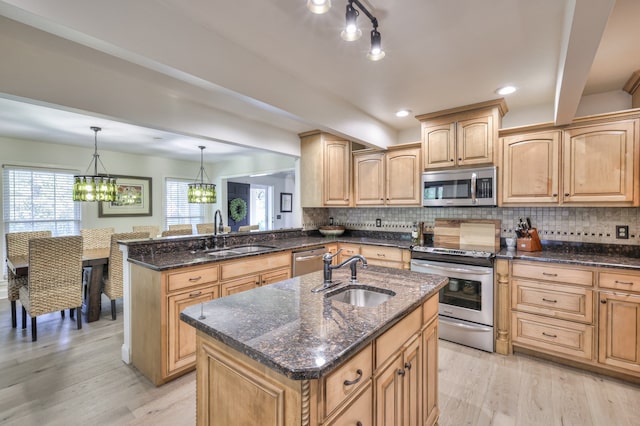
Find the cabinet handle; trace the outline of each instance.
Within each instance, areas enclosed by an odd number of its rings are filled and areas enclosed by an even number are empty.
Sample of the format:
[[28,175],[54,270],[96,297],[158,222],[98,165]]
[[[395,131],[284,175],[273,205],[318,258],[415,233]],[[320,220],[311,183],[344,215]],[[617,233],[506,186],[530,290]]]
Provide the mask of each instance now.
[[196,297],[201,295],[202,293],[202,291],[198,291],[198,292],[191,293],[190,292],[189,297]]
[[601,299],[600,303],[602,304],[606,304],[607,303],[606,299]]
[[567,197],[570,195],[569,193],[565,193],[564,196]]
[[461,161],[462,159],[463,158],[458,158],[458,161]]
[[559,194],[555,193],[551,195],[554,197],[557,197],[558,195]]
[[449,160],[452,162],[455,160],[452,158]]
[[258,286],[260,285],[260,281],[256,281],[255,283],[257,287]]
[[199,276],[197,277],[189,278],[190,283],[191,282],[196,282],[198,281],[203,277]]
[[385,254],[381,253],[377,253],[377,256],[380,257],[385,257]]
[[363,375],[363,373],[361,369],[357,369],[356,372],[358,376],[355,379],[351,380],[346,380],[343,382],[344,386],[349,386],[353,385],[357,383],[362,379]]
[[631,281],[623,281],[615,280],[615,283],[618,284],[628,285],[632,285],[635,283]]
[[356,422],[356,426],[363,426],[362,422],[358,421]]
[[547,299],[543,297],[542,300],[546,302],[553,303],[557,303],[557,300]]
[[551,273],[543,272],[542,275],[547,276],[553,277],[557,277],[559,275],[556,273]]
[[397,374],[400,376],[405,376],[406,373],[404,369],[398,369]]
[[543,335],[547,337],[553,338],[557,338],[557,335],[549,334],[545,332],[542,332],[542,336]]
[[412,368],[412,364],[409,362],[408,362],[404,364],[405,368],[405,369],[410,370]]

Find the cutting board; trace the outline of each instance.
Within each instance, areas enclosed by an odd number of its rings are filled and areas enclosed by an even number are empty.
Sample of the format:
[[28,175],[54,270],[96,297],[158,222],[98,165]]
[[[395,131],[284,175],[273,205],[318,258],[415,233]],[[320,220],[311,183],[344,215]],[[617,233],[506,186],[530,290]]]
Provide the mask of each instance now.
[[435,247],[477,249],[484,249],[488,251],[497,251],[500,246],[500,235],[501,221],[490,219],[435,219],[434,232],[433,238]]

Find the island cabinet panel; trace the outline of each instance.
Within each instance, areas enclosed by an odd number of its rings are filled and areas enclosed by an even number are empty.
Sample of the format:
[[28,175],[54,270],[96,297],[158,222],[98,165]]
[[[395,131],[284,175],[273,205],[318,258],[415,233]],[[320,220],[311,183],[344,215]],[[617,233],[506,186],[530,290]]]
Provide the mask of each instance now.
[[376,368],[380,368],[393,354],[402,349],[404,344],[415,334],[419,332],[422,322],[421,309],[417,309],[404,318],[376,340]]
[[372,345],[368,345],[365,349],[362,350],[325,378],[325,412],[329,415],[346,399],[353,393],[371,381],[372,373],[372,362],[373,356]]
[[373,425],[373,413],[371,407],[371,403],[373,399],[373,391],[370,379],[367,383],[350,404],[347,405],[341,410],[321,424],[324,426],[364,425]]
[[400,372],[404,372],[402,354],[398,353],[384,369],[375,376],[375,408],[376,406],[375,424],[391,426],[402,424],[402,386],[403,382]]
[[602,291],[600,295],[599,342],[599,362],[608,366],[619,368],[638,374],[640,370],[640,295],[614,293]]
[[[422,362],[422,424],[425,425],[432,425],[436,424],[439,416],[438,399],[438,382],[437,378],[438,364],[438,324],[437,317],[433,316],[422,332],[422,353],[423,357]],[[437,303],[436,305],[436,314],[437,312]]]

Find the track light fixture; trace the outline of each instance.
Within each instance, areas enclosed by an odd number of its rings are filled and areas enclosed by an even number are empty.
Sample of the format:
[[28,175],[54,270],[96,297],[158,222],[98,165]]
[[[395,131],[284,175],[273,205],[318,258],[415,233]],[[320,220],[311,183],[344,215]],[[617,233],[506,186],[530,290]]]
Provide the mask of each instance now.
[[[369,18],[373,27],[371,31],[371,48],[367,55],[370,60],[377,61],[385,57],[385,53],[382,49],[381,40],[381,35],[378,29],[378,22],[376,17],[372,15],[366,7],[358,0],[349,0],[346,6],[345,21],[345,27],[341,34],[342,39],[346,41],[353,41],[357,40],[361,37],[362,32],[357,25],[357,19],[361,11]],[[331,6],[330,0],[307,0],[307,7],[314,13],[321,14],[327,12]]]

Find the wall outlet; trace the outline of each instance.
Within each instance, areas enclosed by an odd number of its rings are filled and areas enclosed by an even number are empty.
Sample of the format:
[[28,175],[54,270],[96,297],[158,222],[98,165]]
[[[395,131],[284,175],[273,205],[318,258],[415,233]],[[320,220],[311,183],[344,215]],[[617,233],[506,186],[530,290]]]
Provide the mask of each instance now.
[[382,225],[381,219],[379,218],[377,219],[376,220],[376,227],[381,227]]
[[629,237],[629,229],[628,225],[616,225],[616,239],[628,239]]

